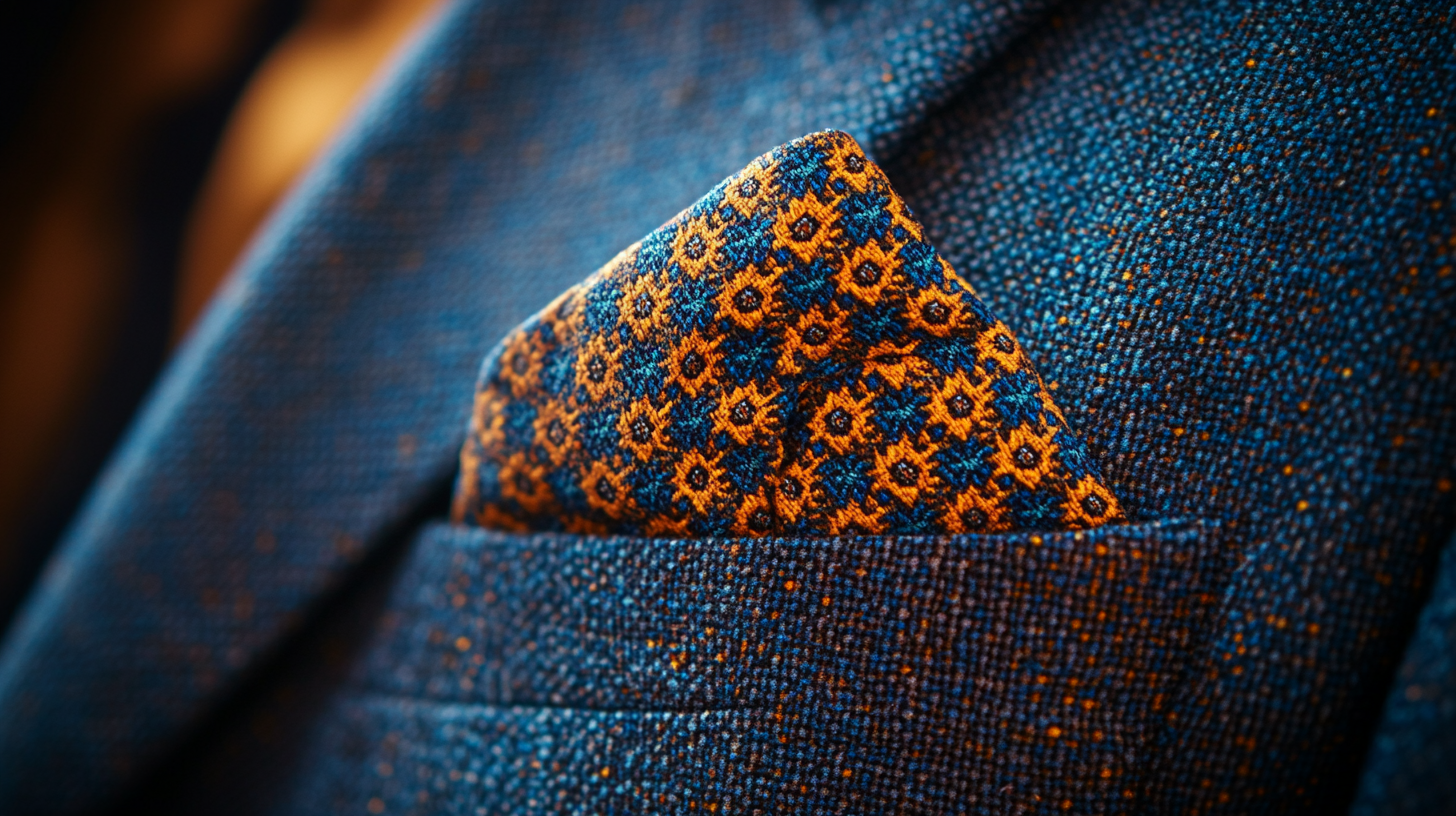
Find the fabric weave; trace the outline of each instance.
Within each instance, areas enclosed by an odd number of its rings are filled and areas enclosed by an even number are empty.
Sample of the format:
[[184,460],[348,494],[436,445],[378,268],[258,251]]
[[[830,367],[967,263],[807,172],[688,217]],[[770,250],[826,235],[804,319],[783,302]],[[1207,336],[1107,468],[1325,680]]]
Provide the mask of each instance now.
[[1122,512],[1011,334],[937,253],[889,182],[847,133],[828,132],[803,138],[763,156],[513,332],[486,363],[463,453],[454,516],[489,527],[639,535],[899,534],[1078,529],[1121,520]]
[[[1083,531],[930,537],[647,539],[554,533],[513,534],[440,523],[422,527],[358,679],[341,693],[309,754],[314,757],[295,808],[298,813],[387,813],[650,813],[795,814],[1120,813],[1139,806],[1164,694],[1179,682],[1197,634],[1214,611],[1227,566],[1219,526],[1191,519],[1144,525],[1106,525]],[[416,780],[445,780],[433,790]]]
[[[588,788],[557,779],[608,749],[603,729],[630,714],[565,715],[549,694],[488,700],[462,691],[482,671],[441,635],[510,628],[526,618],[485,616],[487,560],[468,542],[490,540],[520,555],[526,580],[489,589],[558,636],[605,636],[565,613],[615,601],[691,616],[739,609],[713,599],[733,565],[718,559],[704,584],[685,571],[624,584],[609,598],[580,570],[559,577],[530,572],[537,535],[616,566],[659,551],[665,540],[466,530],[425,547],[422,519],[445,520],[481,357],[513,327],[769,147],[830,126],[854,134],[892,181],[941,255],[1011,329],[1130,518],[1221,521],[1209,543],[1237,567],[1206,586],[1210,610],[1166,649],[1139,652],[1161,617],[1105,633],[1113,647],[1180,671],[1148,699],[1108,683],[1109,700],[1141,717],[1127,775],[1135,795],[1116,804],[1095,779],[1081,790],[1108,812],[1220,815],[1341,813],[1355,797],[1360,768],[1456,514],[1456,239],[1456,94],[1456,32],[1449,9],[1422,2],[1274,3],[1116,0],[1060,4],[935,0],[788,2],[455,0],[278,215],[160,385],[0,649],[0,807],[13,814],[106,812],[126,789],[161,778],[179,814],[365,812],[478,815],[488,777],[494,812],[539,813]],[[1452,767],[1453,747],[1407,726],[1443,710],[1440,651],[1413,662],[1421,696],[1410,715],[1395,705],[1360,801],[1366,812],[1387,812],[1406,786],[1389,768]],[[676,717],[675,779],[708,789],[756,731],[733,719],[708,743],[692,717]],[[352,660],[325,633],[345,612],[339,591],[390,562],[388,604],[356,614],[365,660]],[[570,652],[532,650],[526,640],[500,678],[529,689],[584,675]],[[910,783],[916,786],[1003,774],[1048,792],[1054,786],[1001,752]],[[932,568],[925,539],[883,536],[886,575]],[[876,637],[907,637],[918,606],[863,605]],[[805,750],[822,750],[836,713],[828,703],[802,721]],[[938,798],[905,813],[1006,812],[993,796],[975,803]],[[1436,605],[1415,648],[1451,648],[1445,606]],[[1047,684],[1068,684],[1082,668],[1049,652]],[[992,689],[1000,676],[953,664],[938,669]],[[801,641],[804,659],[833,660],[833,643]],[[1063,799],[1019,800],[1027,812],[1060,813]],[[930,616],[924,632],[946,638],[957,616]],[[1031,685],[1007,719],[1037,712]],[[819,545],[785,537],[790,557]],[[1121,524],[1077,531],[1095,541]],[[703,812],[669,800],[658,812]],[[879,693],[869,676],[853,695]]]

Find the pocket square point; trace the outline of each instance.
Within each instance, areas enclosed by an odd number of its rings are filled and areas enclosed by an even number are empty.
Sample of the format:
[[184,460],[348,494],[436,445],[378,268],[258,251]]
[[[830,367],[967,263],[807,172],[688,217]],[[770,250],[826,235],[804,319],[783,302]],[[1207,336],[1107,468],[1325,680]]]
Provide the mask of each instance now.
[[585,530],[648,536],[827,536],[866,533],[957,533],[1089,527],[1121,520],[1120,510],[1013,337],[935,250],[884,175],[847,134],[829,130],[799,139],[762,157],[566,293],[504,340],[480,380],[454,508],[455,520],[510,529]]

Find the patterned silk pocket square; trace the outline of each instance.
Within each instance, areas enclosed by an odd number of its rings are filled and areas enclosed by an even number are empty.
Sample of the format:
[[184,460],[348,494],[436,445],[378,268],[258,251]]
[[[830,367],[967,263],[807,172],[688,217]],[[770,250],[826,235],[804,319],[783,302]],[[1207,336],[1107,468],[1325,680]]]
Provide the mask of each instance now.
[[656,536],[906,534],[1075,529],[1121,520],[1122,512],[1012,335],[925,240],[922,227],[849,135],[832,131],[807,136],[760,158],[516,329],[488,359],[478,387],[454,505],[455,520],[494,528]]

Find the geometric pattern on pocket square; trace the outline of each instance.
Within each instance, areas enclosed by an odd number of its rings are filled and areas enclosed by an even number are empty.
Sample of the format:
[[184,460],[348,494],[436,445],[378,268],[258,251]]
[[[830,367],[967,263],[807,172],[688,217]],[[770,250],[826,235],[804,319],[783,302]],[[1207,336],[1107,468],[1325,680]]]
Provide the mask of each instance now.
[[513,331],[488,359],[477,388],[453,509],[454,520],[500,529],[659,536],[906,534],[1078,529],[1121,520],[1123,514],[1014,337],[929,243],[904,202],[849,135],[830,131],[810,135],[763,156]]

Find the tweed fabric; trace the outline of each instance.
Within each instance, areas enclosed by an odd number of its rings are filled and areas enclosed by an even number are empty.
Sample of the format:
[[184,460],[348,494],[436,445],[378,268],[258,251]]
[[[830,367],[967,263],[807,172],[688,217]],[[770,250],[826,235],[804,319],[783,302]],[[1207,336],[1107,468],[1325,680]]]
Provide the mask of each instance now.
[[1236,4],[1082,7],[1006,56],[1005,69],[947,108],[885,169],[926,224],[929,237],[1019,337],[1095,457],[1107,453],[1102,470],[1130,517],[1209,516],[1227,520],[1227,546],[1242,554],[1213,633],[1166,714],[1162,757],[1144,808],[1149,813],[1335,812],[1348,806],[1381,704],[1456,516],[1456,227],[1455,145],[1456,35],[1449,12],[1415,4],[1287,7]]
[[1456,812],[1456,683],[1456,538],[1445,546],[1429,604],[1425,607],[1390,690],[1380,726],[1370,748],[1357,797],[1350,811],[1353,816],[1415,816],[1419,814],[1448,814]]
[[1162,694],[1175,681],[1224,575],[1217,526],[1180,521],[1049,534],[943,537],[628,539],[553,534],[511,535],[440,524],[423,529],[358,681],[341,696],[316,756],[348,757],[312,777],[303,812],[475,813],[610,812],[810,813],[1120,811],[1133,807],[1142,787],[1138,775]]
[[[331,592],[454,476],[480,356],[512,327],[766,149],[805,133],[836,126],[866,145],[942,255],[1011,329],[1131,519],[1220,518],[1217,539],[1237,565],[1176,681],[1165,688],[1155,733],[1140,755],[1138,809],[1153,813],[1325,813],[1347,808],[1394,669],[1414,627],[1441,546],[1453,533],[1456,278],[1451,269],[1456,38],[1448,11],[1421,3],[1095,2],[1046,9],[992,2],[667,3],[460,1],[399,65],[341,143],[284,209],[153,397],[0,651],[0,801],[13,813],[95,810],[146,771],[165,776],[164,753],[225,706],[249,676],[265,701],[288,690],[262,660],[330,607]],[[265,778],[258,769],[283,754],[250,728],[276,715],[266,704],[235,712],[242,755],[190,743],[287,812],[294,788],[387,742],[428,754],[435,716],[409,699],[373,699],[398,728],[366,726]],[[291,741],[337,728],[335,707],[272,719]],[[462,626],[452,608],[400,607],[379,625],[425,615],[446,632]],[[483,747],[470,762],[525,762],[534,742]],[[419,796],[460,784],[446,773],[425,782],[389,777]],[[189,810],[223,813],[235,800],[200,790]],[[321,648],[288,671],[319,670],[333,653]],[[991,760],[960,773],[994,774]]]
[[510,334],[484,366],[463,455],[453,517],[492,528],[648,535],[820,535],[1078,529],[1121,520],[1122,513],[1006,326],[993,316],[923,238],[923,230],[850,135],[830,132],[805,137],[763,156]]

